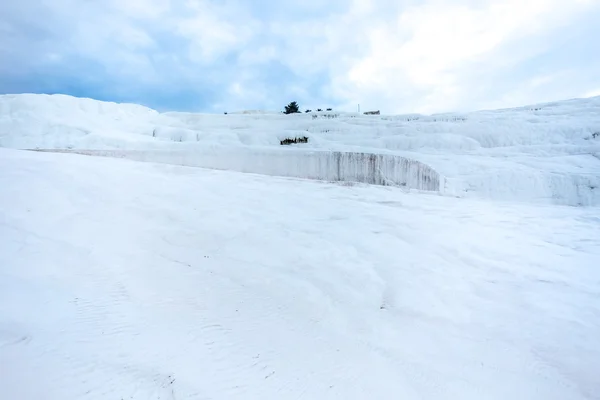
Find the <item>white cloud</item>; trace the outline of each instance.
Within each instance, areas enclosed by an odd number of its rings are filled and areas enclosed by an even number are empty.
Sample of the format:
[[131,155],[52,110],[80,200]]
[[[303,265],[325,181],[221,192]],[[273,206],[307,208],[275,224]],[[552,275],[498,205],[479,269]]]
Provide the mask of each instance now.
[[116,14],[137,19],[157,20],[171,11],[171,0],[129,0],[125,1],[121,0],[108,0],[109,6],[113,9]]
[[[431,2],[410,7],[402,12],[395,23],[379,24],[365,31],[370,43],[370,53],[351,67],[345,78],[339,79],[334,88],[343,93],[353,92],[369,101],[380,99],[380,105],[390,105],[396,110],[416,107],[416,111],[438,111],[452,107],[460,107],[472,86],[477,84],[471,76],[464,76],[463,68],[468,69],[470,63],[483,61],[488,68],[498,68],[521,61],[523,57],[536,55],[542,48],[528,48],[520,54],[502,54],[497,59],[494,53],[513,42],[566,25],[575,16],[586,11],[592,2],[551,0],[495,0],[488,2],[481,2],[475,7],[457,2]],[[407,101],[401,94],[406,91],[425,91],[419,98]]]
[[177,32],[190,41],[190,60],[200,64],[205,64],[213,62],[218,58],[233,51],[241,49],[252,40],[253,33],[259,29],[255,21],[241,9],[229,4],[220,5],[206,0],[188,0],[187,5],[187,11],[192,15],[181,18],[176,21]]
[[247,48],[242,50],[238,58],[238,60],[242,66],[259,65],[275,60],[277,60],[277,50],[275,46],[271,45],[265,45],[255,48]]
[[598,89],[590,91],[584,93],[584,94],[581,96],[585,98],[592,97],[600,96],[600,88],[596,88]]

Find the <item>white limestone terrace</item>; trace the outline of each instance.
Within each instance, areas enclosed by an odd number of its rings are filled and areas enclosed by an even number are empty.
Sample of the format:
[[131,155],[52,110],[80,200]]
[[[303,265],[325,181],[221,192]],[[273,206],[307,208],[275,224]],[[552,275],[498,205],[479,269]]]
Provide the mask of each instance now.
[[[510,109],[429,115],[367,115],[334,111],[284,115],[280,113],[259,111],[210,114],[171,112],[161,113],[139,105],[104,102],[61,95],[0,95],[0,146],[22,149],[66,150],[91,154],[264,174],[328,180],[344,180],[394,185],[459,197],[476,197],[504,201],[559,204],[575,206],[600,206],[600,97],[568,100]],[[307,136],[309,142],[280,146],[282,139]]]

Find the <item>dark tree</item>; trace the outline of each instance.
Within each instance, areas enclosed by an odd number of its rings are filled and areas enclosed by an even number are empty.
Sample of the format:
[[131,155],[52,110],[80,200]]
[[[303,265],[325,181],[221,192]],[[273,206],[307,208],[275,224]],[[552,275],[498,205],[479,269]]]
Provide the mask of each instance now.
[[285,114],[299,113],[299,106],[297,102],[295,101],[293,101],[286,106],[285,107]]

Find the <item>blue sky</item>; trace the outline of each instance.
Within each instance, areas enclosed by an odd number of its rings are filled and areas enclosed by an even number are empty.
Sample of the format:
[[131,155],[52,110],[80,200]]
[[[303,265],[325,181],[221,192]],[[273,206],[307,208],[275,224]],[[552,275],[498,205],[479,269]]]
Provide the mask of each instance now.
[[379,109],[387,113],[460,111],[507,107],[577,97],[600,95],[600,0],[310,0],[281,2],[274,0],[115,0],[91,1],[71,0],[21,0],[0,2],[0,93],[61,93],[112,101],[140,103],[159,110],[219,112],[247,109],[279,109],[294,99],[304,108],[331,107],[353,111],[359,102],[362,109]]

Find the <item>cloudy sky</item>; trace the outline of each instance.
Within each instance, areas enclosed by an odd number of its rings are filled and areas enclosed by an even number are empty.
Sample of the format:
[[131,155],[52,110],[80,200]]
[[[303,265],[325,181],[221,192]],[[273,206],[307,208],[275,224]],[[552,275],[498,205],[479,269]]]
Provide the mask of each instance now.
[[218,112],[246,109],[281,109],[288,101],[297,100],[303,108],[331,107],[352,112],[360,102],[362,109],[378,109],[386,113],[462,111],[513,106],[568,98],[600,95],[600,0],[141,0],[0,0],[0,93],[62,93],[120,102],[135,102],[161,110],[186,110]]

